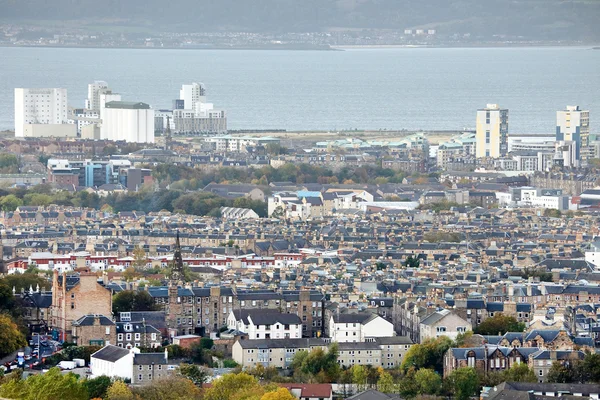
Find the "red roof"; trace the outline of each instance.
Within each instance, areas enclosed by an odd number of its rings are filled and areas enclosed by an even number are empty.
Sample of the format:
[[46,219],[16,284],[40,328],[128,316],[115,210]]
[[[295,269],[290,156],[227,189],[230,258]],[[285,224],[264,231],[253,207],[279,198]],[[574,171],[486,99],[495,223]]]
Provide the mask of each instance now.
[[286,383],[282,384],[279,384],[279,386],[284,387],[291,391],[294,389],[301,389],[301,398],[327,398],[331,397],[332,393],[332,388],[331,384],[313,384],[291,383]]

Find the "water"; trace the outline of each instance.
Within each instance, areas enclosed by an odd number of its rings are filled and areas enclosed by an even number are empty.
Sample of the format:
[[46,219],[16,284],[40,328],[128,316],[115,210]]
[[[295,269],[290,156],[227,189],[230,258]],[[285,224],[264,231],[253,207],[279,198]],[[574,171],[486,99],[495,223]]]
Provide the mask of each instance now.
[[600,114],[600,51],[583,48],[480,48],[458,49],[363,49],[338,52],[302,51],[71,49],[33,48],[0,48],[0,130],[14,128],[13,88],[18,87],[64,87],[68,89],[69,105],[82,107],[87,93],[87,84],[95,80],[105,80],[113,90],[122,94],[124,100],[147,102],[155,108],[168,108],[178,95],[181,84],[199,80],[207,86],[209,100],[217,107],[227,109],[230,129],[243,129],[334,130],[354,128],[381,129],[460,129],[474,126],[476,109],[493,102],[510,109],[510,132],[551,134],[555,131],[556,111],[568,105],[577,104],[591,111],[592,132],[596,131],[595,117]]

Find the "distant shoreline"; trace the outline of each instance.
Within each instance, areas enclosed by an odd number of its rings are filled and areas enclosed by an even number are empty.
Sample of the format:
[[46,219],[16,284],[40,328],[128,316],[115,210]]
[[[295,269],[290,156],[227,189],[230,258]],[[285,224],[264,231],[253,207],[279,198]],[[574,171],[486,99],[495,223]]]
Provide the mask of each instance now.
[[322,45],[281,45],[277,44],[269,45],[227,46],[192,46],[186,47],[164,46],[157,47],[145,46],[107,46],[59,45],[22,45],[0,44],[0,48],[52,48],[93,49],[109,49],[162,50],[274,50],[278,51],[283,50],[310,51],[342,51],[344,50]]
[[240,46],[200,46],[179,47],[171,46],[156,47],[142,46],[105,46],[97,45],[93,46],[73,45],[30,45],[20,44],[16,45],[8,44],[0,44],[0,48],[49,48],[72,49],[102,49],[167,50],[270,50],[281,51],[285,50],[306,51],[338,51],[368,49],[432,49],[449,48],[453,49],[468,48],[549,48],[574,47],[595,50],[600,50],[600,46],[593,44],[567,43],[481,43],[469,44],[463,43],[459,44],[431,45],[427,44],[419,45],[398,45],[394,44],[378,45],[321,45],[301,44],[295,45],[285,44],[272,44]]

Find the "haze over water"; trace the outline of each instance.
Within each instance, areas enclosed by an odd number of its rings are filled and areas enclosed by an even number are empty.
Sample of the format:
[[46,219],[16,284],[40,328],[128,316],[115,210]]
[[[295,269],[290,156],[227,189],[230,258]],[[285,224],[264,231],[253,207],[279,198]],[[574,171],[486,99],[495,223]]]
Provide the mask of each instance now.
[[510,109],[510,133],[554,134],[557,109],[576,104],[590,110],[591,130],[595,134],[600,123],[600,51],[587,48],[506,48],[366,49],[331,52],[316,51],[99,49],[51,48],[0,48],[0,130],[14,128],[14,87],[63,87],[68,89],[69,105],[83,108],[88,84],[95,80],[106,80],[113,91],[123,95],[123,100],[147,102],[155,109],[171,108],[171,100],[178,97],[181,84],[196,81],[206,84],[209,102],[227,110],[229,129],[339,130],[352,128],[379,129],[460,129],[474,126],[475,110],[491,102]]

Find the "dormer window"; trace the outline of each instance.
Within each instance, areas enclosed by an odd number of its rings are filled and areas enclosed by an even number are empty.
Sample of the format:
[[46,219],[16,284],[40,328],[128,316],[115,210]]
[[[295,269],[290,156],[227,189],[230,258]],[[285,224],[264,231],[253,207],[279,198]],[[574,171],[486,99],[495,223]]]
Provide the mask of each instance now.
[[130,324],[125,324],[124,326],[124,330],[130,332],[128,331],[132,331],[133,330],[133,326]]

